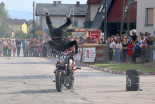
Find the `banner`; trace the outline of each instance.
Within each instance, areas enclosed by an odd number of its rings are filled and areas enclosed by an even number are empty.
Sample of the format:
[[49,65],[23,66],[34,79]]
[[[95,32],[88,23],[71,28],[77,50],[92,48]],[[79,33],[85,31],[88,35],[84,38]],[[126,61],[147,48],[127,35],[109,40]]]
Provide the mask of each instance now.
[[96,55],[96,53],[95,48],[83,48],[83,57],[82,62],[94,62]]

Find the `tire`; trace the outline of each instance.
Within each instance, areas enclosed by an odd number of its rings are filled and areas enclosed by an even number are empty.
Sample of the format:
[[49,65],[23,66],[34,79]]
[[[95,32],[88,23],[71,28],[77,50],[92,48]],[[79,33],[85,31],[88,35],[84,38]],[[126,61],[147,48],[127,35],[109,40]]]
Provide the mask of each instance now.
[[58,92],[62,92],[63,85],[62,84],[62,71],[58,71],[56,74],[56,89]]
[[129,91],[138,91],[139,89],[139,71],[135,70],[127,70],[126,73],[126,90]]
[[69,78],[69,82],[70,83],[66,84],[66,88],[69,89],[73,88],[74,80],[74,73],[71,73],[70,77]]

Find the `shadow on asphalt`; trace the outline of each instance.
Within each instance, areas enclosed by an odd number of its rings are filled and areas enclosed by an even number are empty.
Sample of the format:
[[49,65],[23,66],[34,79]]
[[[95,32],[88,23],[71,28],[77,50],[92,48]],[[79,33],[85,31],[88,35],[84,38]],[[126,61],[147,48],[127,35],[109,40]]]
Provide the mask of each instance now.
[[78,77],[109,77],[120,76],[124,76],[122,75],[109,73],[104,74],[106,73],[104,72],[99,72],[101,71],[97,72],[75,72],[75,76]]
[[0,63],[1,64],[51,64],[51,62],[10,62],[8,63]]
[[25,94],[30,94],[43,93],[57,93],[56,89],[47,89],[43,90],[25,90],[17,92],[7,93],[10,94],[20,94],[24,93]]
[[126,90],[116,90],[112,91],[111,89],[111,91],[107,91],[97,92],[100,93],[117,93],[118,91],[118,93],[122,92],[126,92]]
[[31,75],[29,76],[0,76],[0,81],[3,80],[17,79],[46,79],[51,78],[49,79],[54,78],[56,77],[53,75]]

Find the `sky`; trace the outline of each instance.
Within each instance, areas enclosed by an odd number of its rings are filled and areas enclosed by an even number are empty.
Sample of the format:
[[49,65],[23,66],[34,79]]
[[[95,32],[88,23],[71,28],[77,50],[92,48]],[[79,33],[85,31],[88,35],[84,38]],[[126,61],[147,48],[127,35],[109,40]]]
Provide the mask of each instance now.
[[4,0],[0,0],[1,3],[3,1],[5,3],[6,9],[7,10],[17,11],[21,11],[32,12],[33,10],[32,6],[33,2],[34,1],[36,2],[34,3],[53,3],[53,1],[61,1],[62,4],[74,4],[77,2],[75,1],[80,1],[81,4],[86,4],[87,0]]

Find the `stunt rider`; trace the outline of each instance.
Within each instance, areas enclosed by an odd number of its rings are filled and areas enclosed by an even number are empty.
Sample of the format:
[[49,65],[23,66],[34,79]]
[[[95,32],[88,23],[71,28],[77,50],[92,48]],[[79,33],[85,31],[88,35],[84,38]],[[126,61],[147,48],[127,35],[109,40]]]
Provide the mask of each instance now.
[[67,22],[63,25],[58,28],[54,28],[52,25],[49,15],[48,11],[46,10],[48,9],[43,9],[44,12],[46,17],[46,22],[48,26],[50,34],[50,38],[53,40],[49,41],[48,40],[49,45],[54,49],[57,51],[65,51],[65,50],[70,48],[74,46],[75,44],[75,54],[79,53],[78,52],[78,46],[77,41],[74,40],[74,41],[69,42],[69,43],[65,41],[64,36],[64,35],[66,32],[68,28],[71,24],[71,20],[70,16],[71,12],[71,10],[70,8],[66,16]]

